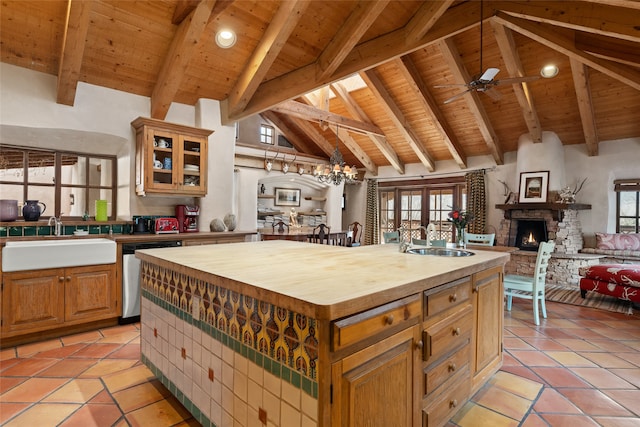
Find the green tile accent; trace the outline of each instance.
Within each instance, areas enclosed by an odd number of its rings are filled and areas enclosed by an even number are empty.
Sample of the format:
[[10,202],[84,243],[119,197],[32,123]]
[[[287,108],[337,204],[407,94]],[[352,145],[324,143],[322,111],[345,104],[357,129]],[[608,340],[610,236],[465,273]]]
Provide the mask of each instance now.
[[101,225],[100,227],[102,235],[103,234],[108,234],[111,228],[109,225]]
[[113,225],[112,226],[112,230],[113,234],[123,234],[123,225],[121,224],[115,224]]
[[89,234],[101,234],[101,227],[98,225],[90,225],[89,228]]
[[286,381],[291,383],[291,371],[288,367],[284,366],[281,369],[281,378]]
[[18,226],[10,226],[8,236],[12,237],[16,236],[14,237],[22,236],[22,227]]
[[49,236],[52,234],[51,231],[51,227],[49,226],[38,226],[37,229],[37,235],[42,236]]
[[299,388],[301,387],[301,375],[297,372],[293,372],[292,370],[291,374],[291,378],[290,383],[296,387]]
[[308,395],[312,395],[312,388],[313,386],[312,381],[311,381],[306,377],[302,377],[302,390],[308,394]]
[[23,228],[23,236],[35,236],[36,234],[37,227],[35,226],[26,226],[24,227]]
[[7,235],[7,227],[0,227],[0,237],[6,237]]

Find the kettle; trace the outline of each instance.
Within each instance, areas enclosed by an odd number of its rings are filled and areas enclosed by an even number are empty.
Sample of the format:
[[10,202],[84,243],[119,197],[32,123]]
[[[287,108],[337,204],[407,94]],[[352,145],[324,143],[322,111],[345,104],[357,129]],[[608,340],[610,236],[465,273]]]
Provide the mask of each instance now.
[[[26,200],[22,209],[23,216],[25,221],[35,221],[39,220],[40,216],[46,211],[46,204],[37,200]],[[40,205],[42,205],[42,210],[40,209]]]
[[148,233],[149,231],[149,219],[140,217],[134,219],[134,232],[137,233]]

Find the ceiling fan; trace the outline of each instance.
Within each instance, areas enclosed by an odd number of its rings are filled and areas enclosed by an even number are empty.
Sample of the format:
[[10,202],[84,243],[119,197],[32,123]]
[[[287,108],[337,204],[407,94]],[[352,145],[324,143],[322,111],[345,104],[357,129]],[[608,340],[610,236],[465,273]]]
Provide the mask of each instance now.
[[508,78],[500,80],[493,80],[500,71],[498,68],[488,68],[483,72],[482,62],[483,44],[483,1],[480,1],[480,74],[468,83],[460,84],[434,85],[435,88],[458,87],[466,87],[466,90],[444,101],[445,105],[461,97],[467,93],[473,91],[485,93],[494,100],[502,99],[499,91],[495,89],[496,86],[501,85],[520,83],[536,80],[541,76],[528,76]]

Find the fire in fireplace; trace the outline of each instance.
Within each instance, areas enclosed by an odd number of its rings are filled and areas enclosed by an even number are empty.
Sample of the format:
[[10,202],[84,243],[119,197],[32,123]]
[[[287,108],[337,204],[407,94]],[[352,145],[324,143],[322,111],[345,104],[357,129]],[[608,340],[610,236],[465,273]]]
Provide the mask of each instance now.
[[548,237],[546,225],[546,221],[542,219],[540,220],[532,219],[528,220],[518,219],[517,230],[515,245],[521,250],[538,251],[539,243],[543,241],[547,241]]

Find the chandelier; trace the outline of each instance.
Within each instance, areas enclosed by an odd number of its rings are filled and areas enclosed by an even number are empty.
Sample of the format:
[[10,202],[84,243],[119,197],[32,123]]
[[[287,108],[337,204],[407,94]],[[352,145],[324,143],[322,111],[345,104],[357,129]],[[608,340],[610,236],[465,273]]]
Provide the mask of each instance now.
[[345,162],[339,150],[338,145],[339,138],[338,133],[339,128],[336,125],[336,147],[330,158],[330,165],[317,165],[313,173],[316,178],[321,182],[330,184],[339,185],[343,182],[351,184],[356,182],[357,172],[355,165],[351,167],[345,164]]

